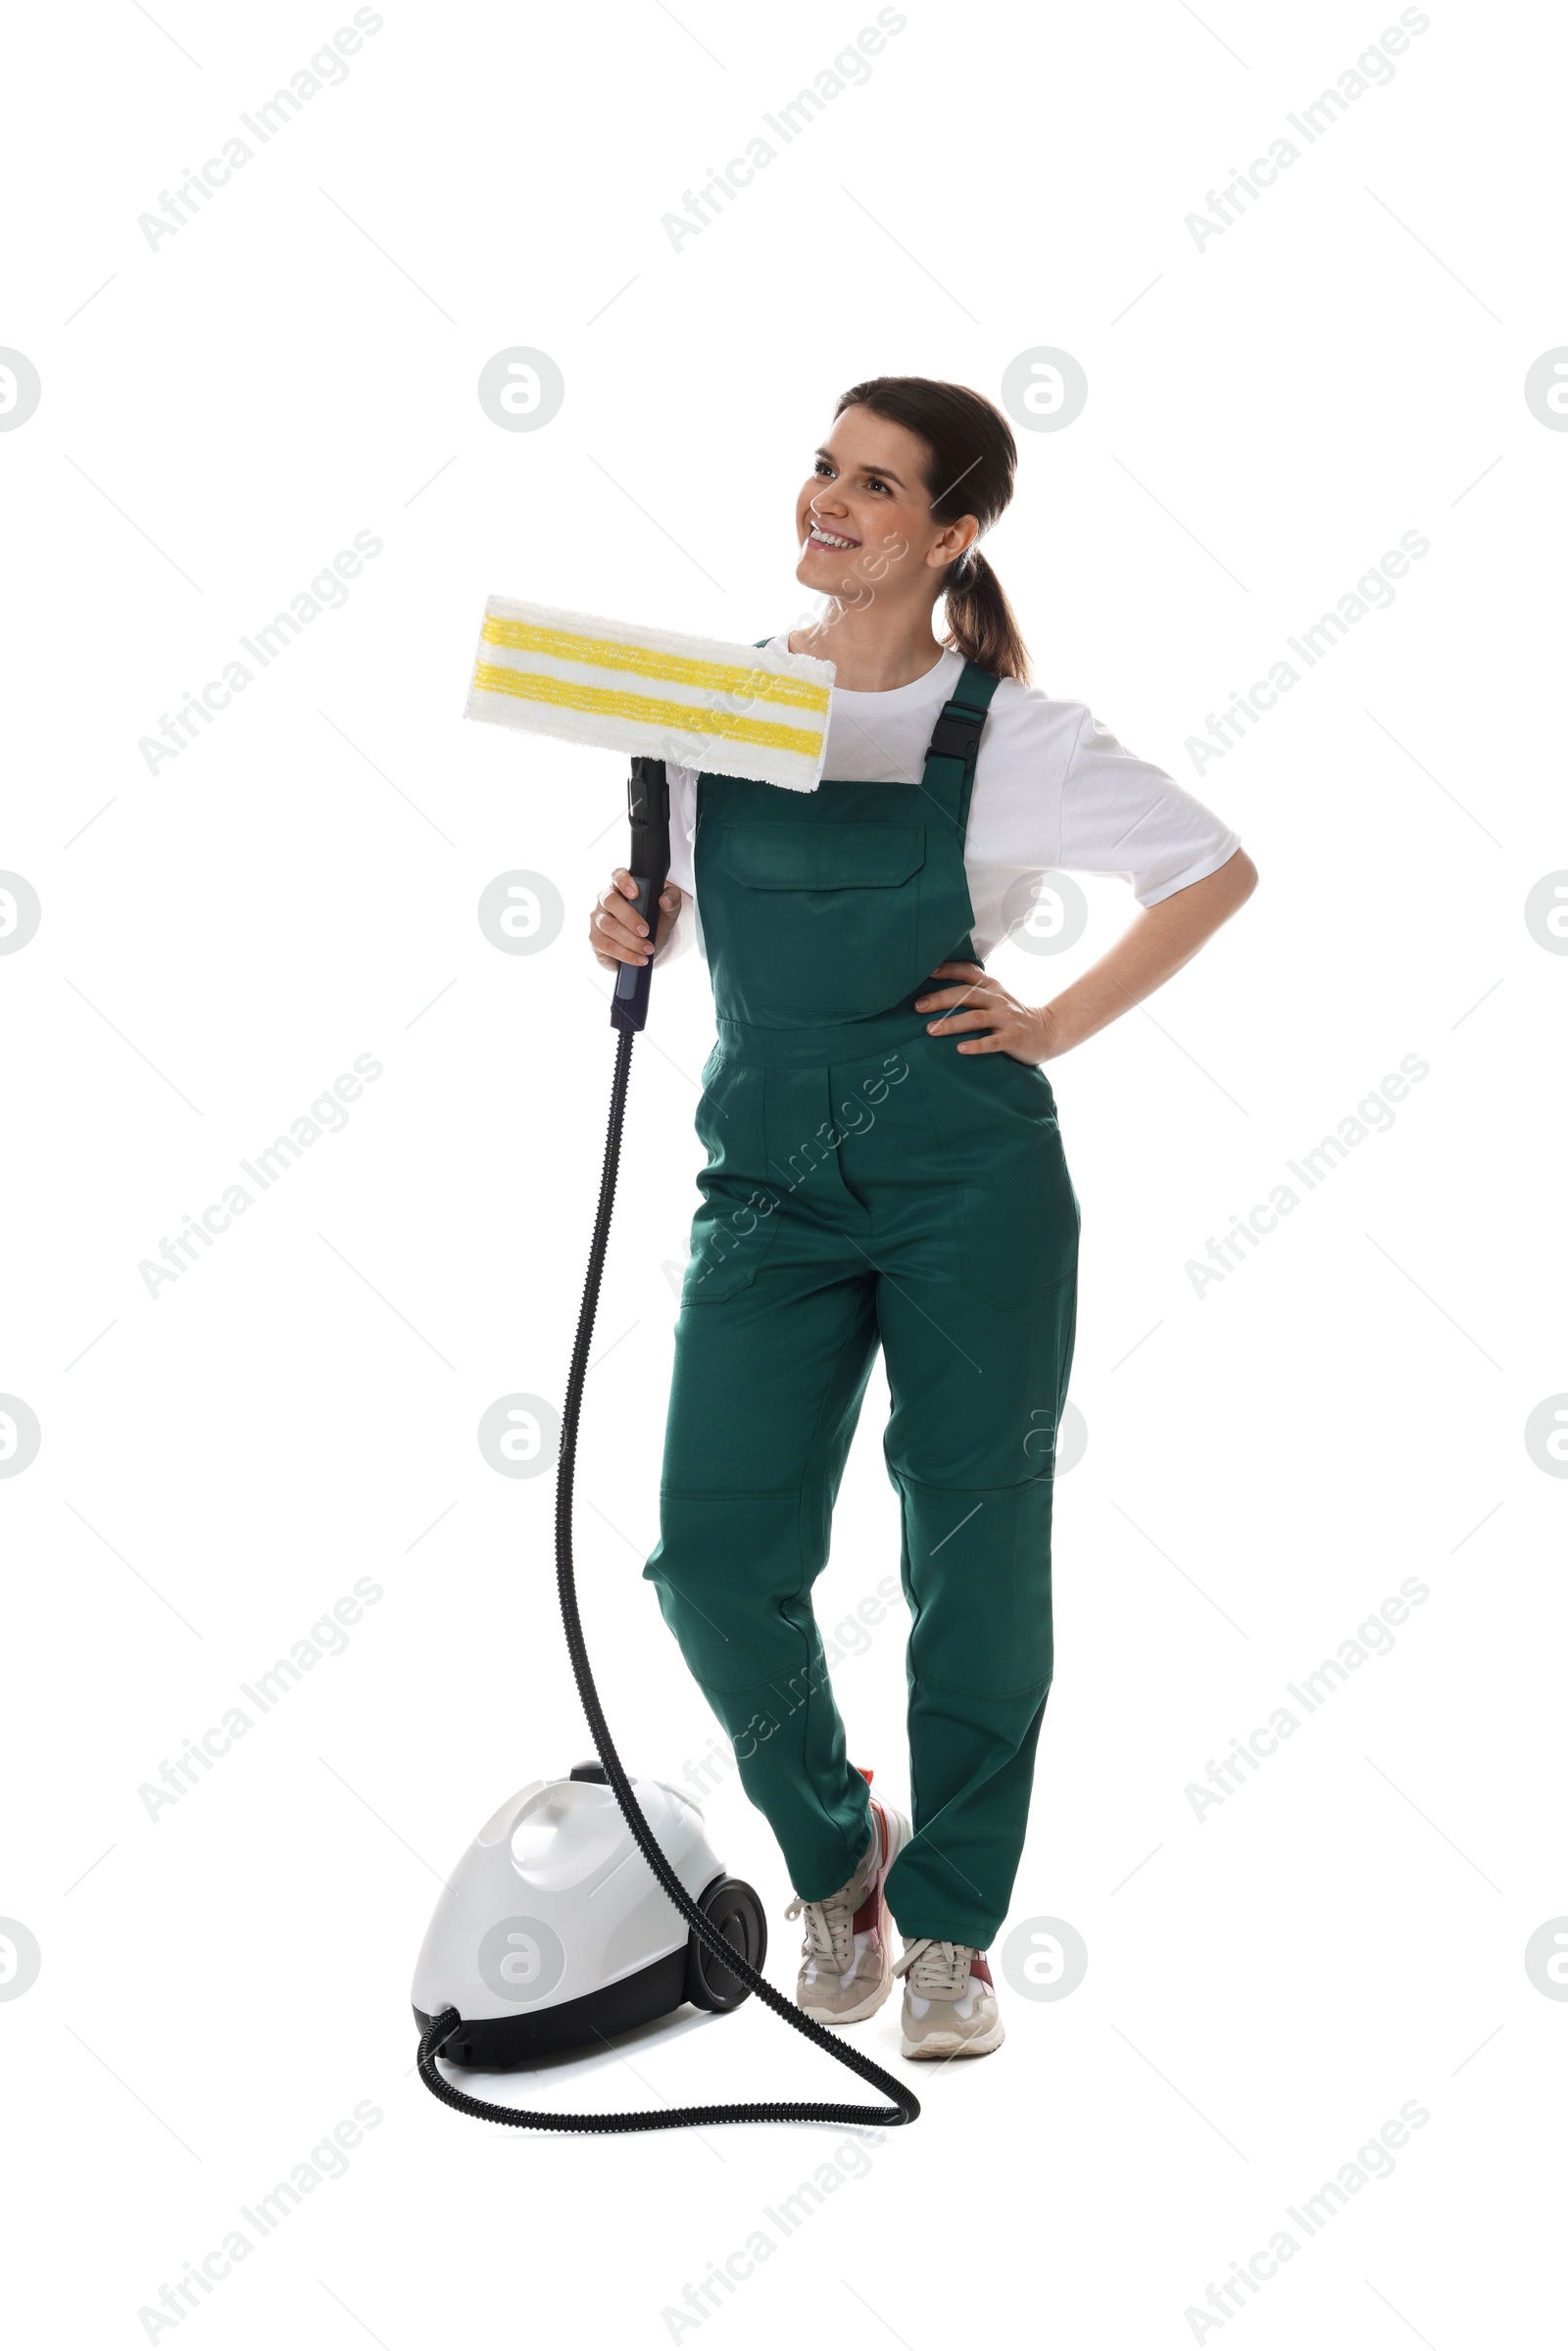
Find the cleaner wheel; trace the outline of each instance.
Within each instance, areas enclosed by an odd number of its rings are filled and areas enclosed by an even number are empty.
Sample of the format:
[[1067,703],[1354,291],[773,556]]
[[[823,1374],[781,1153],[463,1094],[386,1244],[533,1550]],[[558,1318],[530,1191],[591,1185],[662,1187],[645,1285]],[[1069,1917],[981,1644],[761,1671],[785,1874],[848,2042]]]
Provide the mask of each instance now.
[[[702,1910],[752,1968],[760,1970],[766,1955],[766,1923],[760,1897],[748,1884],[722,1876],[701,1897]],[[694,1931],[689,1937],[684,1997],[699,2008],[722,2014],[739,2007],[749,1995],[747,1986],[706,1947]]]

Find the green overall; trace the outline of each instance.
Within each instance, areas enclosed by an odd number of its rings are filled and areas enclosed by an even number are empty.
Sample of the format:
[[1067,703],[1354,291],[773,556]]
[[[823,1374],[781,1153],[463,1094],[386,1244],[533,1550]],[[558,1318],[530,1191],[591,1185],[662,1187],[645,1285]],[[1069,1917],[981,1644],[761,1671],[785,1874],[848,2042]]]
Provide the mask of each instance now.
[[1004,1053],[961,1054],[912,1007],[938,961],[974,958],[963,851],[976,754],[996,678],[968,663],[933,736],[921,785],[826,781],[811,796],[712,773],[700,777],[694,870],[718,1021],[696,1122],[709,1155],[682,1294],[662,1482],[661,1538],[645,1568],[691,1669],[733,1744],[743,1785],[778,1837],[796,1893],[815,1901],[845,1886],[871,1837],[866,1782],[850,1762],[809,1595],[828,1556],[831,1511],[879,1343],[891,1392],[884,1459],[901,1504],[913,1836],[891,1869],[886,1895],[901,1933],[988,1948],[1005,1914],[1025,1834],[1036,1745],[1053,1672],[1050,1553],[1054,1447],[1074,1338],[1079,1217],[1047,1076]]

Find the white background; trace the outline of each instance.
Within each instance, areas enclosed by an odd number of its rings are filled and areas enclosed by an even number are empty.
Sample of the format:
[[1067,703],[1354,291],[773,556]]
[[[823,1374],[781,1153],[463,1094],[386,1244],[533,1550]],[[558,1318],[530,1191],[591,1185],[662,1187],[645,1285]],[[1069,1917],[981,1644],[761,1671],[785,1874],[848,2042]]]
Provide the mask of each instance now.
[[[151,249],[138,222],[345,21],[300,0],[251,13],[161,0],[14,25],[4,174],[12,255],[0,338],[40,370],[38,413],[1,440],[11,678],[0,863],[40,895],[38,935],[0,965],[9,1146],[0,1387],[38,1415],[38,1457],[0,1487],[7,1641],[3,1912],[38,1938],[39,1980],[0,2011],[15,2339],[143,2342],[141,2312],[365,2100],[382,2122],[166,2339],[223,2345],[891,2341],[921,2351],[1004,2328],[1080,2344],[1467,2345],[1541,2338],[1560,2196],[1563,2006],[1526,1977],[1526,1939],[1561,1912],[1562,1483],[1526,1453],[1526,1416],[1568,1387],[1559,1252],[1563,960],[1526,929],[1527,892],[1562,866],[1560,562],[1568,442],[1526,408],[1526,368],[1562,342],[1561,27],[1544,9],[1452,7],[1227,231],[1200,249],[1183,221],[1398,17],[1366,5],[907,10],[876,65],[678,252],[660,222],[872,20],[834,0],[778,10],[407,6],[185,226]],[[1072,352],[1091,391],[1069,429],[1022,432],[1018,497],[989,545],[1050,689],[1076,697],[1237,825],[1263,877],[1250,906],[1154,1003],[1052,1068],[1085,1226],[1075,1400],[1089,1445],[1057,1490],[1057,1664],[1013,1918],[1069,1921],[1090,1966],[1066,2000],[1002,1995],[1009,2038],[986,2063],[920,2070],[921,2124],[843,2155],[840,2132],[754,2129],[610,2141],[504,2133],[439,2108],[415,2078],[407,1984],[439,1879],[507,1789],[588,1751],[553,1609],[550,1481],[496,1476],[474,1433],[498,1396],[562,1394],[613,1053],[583,917],[622,843],[622,761],[459,722],[487,592],[749,639],[797,619],[791,502],[841,387],[873,371],[924,371],[998,393],[1008,361],[1041,344]],[[712,1013],[692,955],[660,976],[642,1048],[581,1462],[580,1566],[593,1651],[622,1754],[677,1780],[714,1732],[646,1586],[674,1303],[699,1156],[690,1122]],[[495,2089],[564,2106],[863,2093],[755,2005]],[[1239,746],[1197,777],[1185,742],[1410,529],[1431,553]],[[362,530],[384,542],[350,592],[156,775],[137,746]],[[384,1065],[351,1113],[156,1299],[137,1270],[362,1053]],[[1186,1268],[1408,1053],[1431,1075],[1239,1269],[1198,1298]],[[364,1576],[383,1592],[348,1640],[156,1821],[137,1792]],[[1247,1785],[1200,1820],[1186,1791],[1409,1576],[1431,1596]],[[820,1609],[829,1628],[898,1563],[874,1376]],[[891,1619],[837,1678],[855,1753],[902,1792],[902,1636]],[[780,1985],[796,1964],[777,1854],[729,1776],[709,1808],[715,1849],[764,1893]],[[545,429],[499,430],[475,398],[484,362],[519,344],[556,360],[566,398]],[[480,891],[514,868],[554,882],[567,919],[544,953],[499,954],[475,919]],[[1409,2100],[1431,2120],[1314,2237],[1286,2218]],[[1104,949],[1133,911],[1119,885],[1092,884],[1090,932],[1065,959],[1001,950],[995,968],[1037,1002]],[[1300,2252],[1210,2332],[1184,2314],[1284,2226]],[[762,2228],[775,2250],[700,2320],[681,2295]],[[843,2183],[787,2238],[761,2216],[828,2161]],[[896,2065],[895,2005],[858,2036]]]

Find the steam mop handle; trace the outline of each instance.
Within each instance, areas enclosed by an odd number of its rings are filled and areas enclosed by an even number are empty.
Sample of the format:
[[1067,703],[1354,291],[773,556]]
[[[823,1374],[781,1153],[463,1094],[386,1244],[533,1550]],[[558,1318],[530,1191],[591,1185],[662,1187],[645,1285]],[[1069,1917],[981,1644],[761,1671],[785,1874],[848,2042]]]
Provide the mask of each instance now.
[[[649,938],[658,939],[659,902],[668,876],[669,852],[667,777],[663,760],[636,756],[632,759],[627,790],[631,836],[628,870],[637,885],[636,911],[649,925]],[[652,959],[643,965],[619,965],[611,1006],[612,1024],[619,1030],[641,1031],[646,1023],[652,969]]]

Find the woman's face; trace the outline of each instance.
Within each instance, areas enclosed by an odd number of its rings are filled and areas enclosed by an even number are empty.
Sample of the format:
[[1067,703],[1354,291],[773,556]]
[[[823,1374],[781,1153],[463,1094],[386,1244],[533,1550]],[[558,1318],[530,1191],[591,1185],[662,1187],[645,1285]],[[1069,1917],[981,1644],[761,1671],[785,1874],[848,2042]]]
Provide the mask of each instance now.
[[930,456],[925,442],[906,428],[856,405],[839,416],[797,498],[797,534],[801,549],[796,576],[806,587],[853,606],[869,602],[872,593],[891,601],[930,602],[935,590],[930,574],[947,566],[979,533],[973,514],[946,523],[933,519],[925,470]]

